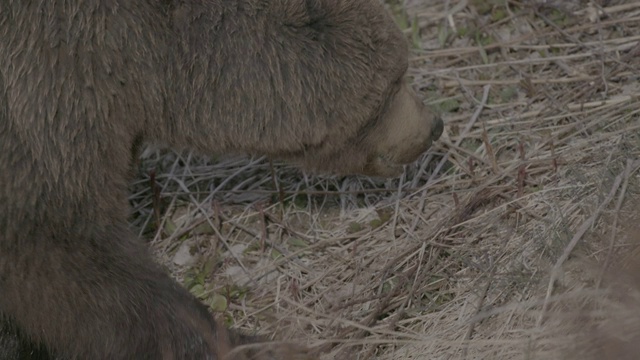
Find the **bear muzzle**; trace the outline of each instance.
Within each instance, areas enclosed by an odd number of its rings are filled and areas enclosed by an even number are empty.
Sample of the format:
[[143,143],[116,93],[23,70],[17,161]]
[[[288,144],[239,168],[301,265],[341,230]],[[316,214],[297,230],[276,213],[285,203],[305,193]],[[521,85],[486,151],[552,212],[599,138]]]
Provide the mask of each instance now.
[[374,150],[369,159],[368,163],[364,168],[365,175],[392,177],[401,174],[403,170],[403,166],[417,160],[421,155],[431,147],[433,142],[438,140],[442,136],[444,129],[444,121],[427,108],[419,97],[413,92],[409,86],[405,85],[398,92],[383,114],[377,127],[371,130],[369,140]]

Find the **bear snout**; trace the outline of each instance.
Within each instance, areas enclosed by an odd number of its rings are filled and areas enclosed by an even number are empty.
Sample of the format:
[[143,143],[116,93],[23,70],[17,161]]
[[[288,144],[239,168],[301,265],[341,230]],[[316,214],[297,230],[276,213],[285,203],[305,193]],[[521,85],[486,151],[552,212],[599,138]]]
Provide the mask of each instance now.
[[377,127],[371,129],[368,142],[373,145],[373,151],[369,158],[369,164],[365,167],[367,174],[388,177],[394,176],[402,172],[402,165],[414,162],[442,136],[444,129],[444,123],[442,119],[431,111],[406,83],[395,95],[393,100],[385,110]]

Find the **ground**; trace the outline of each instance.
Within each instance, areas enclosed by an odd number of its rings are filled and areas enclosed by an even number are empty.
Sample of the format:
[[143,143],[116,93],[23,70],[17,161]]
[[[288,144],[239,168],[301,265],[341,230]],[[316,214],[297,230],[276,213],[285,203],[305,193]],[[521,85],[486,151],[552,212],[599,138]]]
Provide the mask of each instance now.
[[[235,157],[213,158],[150,148],[142,156],[139,176],[132,186],[133,222],[173,274],[230,326],[280,339],[295,340],[324,351],[324,359],[563,359],[570,347],[573,354],[589,349],[589,330],[606,324],[610,307],[621,308],[607,286],[612,277],[603,268],[625,262],[634,251],[635,204],[640,197],[638,173],[640,148],[640,1],[395,0],[387,3],[412,45],[410,74],[415,87],[446,122],[444,137],[400,178],[386,180],[363,177],[318,176],[260,158]],[[639,331],[626,330],[626,335],[640,338]]]

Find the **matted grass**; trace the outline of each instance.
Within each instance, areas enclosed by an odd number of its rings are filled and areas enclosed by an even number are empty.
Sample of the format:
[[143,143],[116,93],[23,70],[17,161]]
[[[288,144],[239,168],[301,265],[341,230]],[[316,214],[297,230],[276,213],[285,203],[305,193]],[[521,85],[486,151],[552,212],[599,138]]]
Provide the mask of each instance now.
[[[640,149],[640,1],[611,1],[399,0],[387,2],[413,46],[411,75],[417,88],[446,122],[444,137],[400,178],[384,180],[361,177],[312,176],[286,165],[242,157],[210,159],[182,153],[149,150],[143,155],[141,177],[133,186],[134,224],[144,232],[162,262],[229,325],[250,332],[301,342],[323,351],[322,359],[526,359],[607,358],[593,352],[602,345],[640,342],[640,281],[617,272],[602,272],[605,265],[627,264],[620,259],[634,259],[633,226],[640,189],[637,172]],[[622,278],[624,287],[609,286]]]

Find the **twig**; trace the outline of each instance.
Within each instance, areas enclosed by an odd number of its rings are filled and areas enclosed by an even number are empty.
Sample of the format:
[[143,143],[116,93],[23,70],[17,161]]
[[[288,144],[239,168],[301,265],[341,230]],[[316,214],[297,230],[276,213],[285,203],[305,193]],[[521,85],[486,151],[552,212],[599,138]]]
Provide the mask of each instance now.
[[552,270],[543,307],[543,308],[537,321],[537,326],[540,327],[549,304],[549,300],[551,297],[555,283],[560,276],[562,266],[568,258],[577,244],[582,238],[588,229],[592,227],[606,207],[611,201],[626,176],[633,172],[627,169],[631,168],[636,169],[640,166],[640,159],[628,164],[624,171],[616,177],[610,191],[594,213],[580,226],[560,257],[556,262]]
[[[487,104],[491,85],[485,85],[483,88],[483,95],[476,109],[470,118],[467,124],[458,138],[454,143],[456,147],[460,145],[476,122]],[[434,180],[450,156],[450,151],[447,151],[434,170],[428,180],[422,192],[419,208],[423,208],[427,198],[426,193]],[[417,217],[413,223],[411,229],[414,230],[417,226],[419,220]]]
[[613,222],[611,228],[611,234],[610,245],[607,254],[606,258],[596,282],[595,288],[599,288],[600,286],[606,270],[608,268],[611,261],[614,249],[615,242],[617,238],[617,228],[619,217],[620,210],[623,202],[625,198],[626,192],[628,186],[631,173],[638,169],[633,167],[633,163],[631,159],[628,158],[624,174],[624,181],[616,203],[614,217]]

